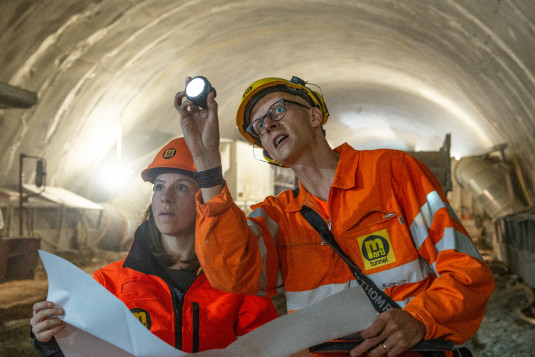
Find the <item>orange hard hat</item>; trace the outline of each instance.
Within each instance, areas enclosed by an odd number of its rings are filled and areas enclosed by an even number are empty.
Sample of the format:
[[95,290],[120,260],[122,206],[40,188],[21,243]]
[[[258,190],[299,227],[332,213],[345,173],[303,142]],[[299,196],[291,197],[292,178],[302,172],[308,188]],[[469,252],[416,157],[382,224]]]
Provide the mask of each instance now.
[[144,181],[154,183],[155,178],[162,173],[173,172],[179,173],[190,177],[195,178],[195,173],[196,171],[193,159],[188,147],[183,137],[172,140],[160,150],[152,162],[141,172],[141,176]]

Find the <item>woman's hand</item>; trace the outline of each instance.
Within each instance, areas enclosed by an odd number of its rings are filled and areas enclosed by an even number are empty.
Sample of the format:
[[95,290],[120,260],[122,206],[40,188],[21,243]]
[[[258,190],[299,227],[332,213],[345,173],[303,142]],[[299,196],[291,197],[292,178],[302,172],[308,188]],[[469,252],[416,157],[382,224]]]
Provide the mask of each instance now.
[[[219,166],[221,162],[219,147],[220,138],[218,118],[218,105],[214,98],[216,94],[212,91],[207,95],[207,108],[200,108],[187,99],[184,90],[175,94],[174,105],[180,115],[180,123],[184,137],[192,155],[196,166],[197,171],[204,171]],[[191,81],[191,77],[187,77],[185,81],[186,85]]]
[[358,356],[362,355],[366,352],[367,356],[374,357],[384,356],[393,357],[398,355],[407,350],[422,340],[425,335],[426,331],[425,325],[414,317],[409,313],[400,309],[389,309],[379,315],[376,321],[366,329],[360,333],[361,337],[365,339],[362,343],[351,351],[351,356]]
[[38,302],[33,305],[33,315],[30,321],[33,333],[38,340],[42,342],[47,342],[56,334],[65,328],[66,323],[56,317],[59,315],[64,315],[64,309],[54,307],[54,303],[49,301],[41,301],[43,302]]

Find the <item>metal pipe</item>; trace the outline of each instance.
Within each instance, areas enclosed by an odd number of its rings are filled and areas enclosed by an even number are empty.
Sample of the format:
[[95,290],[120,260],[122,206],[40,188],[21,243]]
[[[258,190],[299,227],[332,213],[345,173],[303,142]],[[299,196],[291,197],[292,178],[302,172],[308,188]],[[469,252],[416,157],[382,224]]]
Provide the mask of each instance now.
[[19,238],[22,238],[23,234],[23,160],[25,156],[22,152],[19,156]]
[[501,168],[491,165],[479,157],[467,157],[458,161],[455,170],[455,176],[460,185],[471,192],[475,200],[479,202],[487,214],[492,218],[498,218],[525,209],[524,205],[514,195],[508,188],[507,182],[509,181],[510,177],[505,168]]

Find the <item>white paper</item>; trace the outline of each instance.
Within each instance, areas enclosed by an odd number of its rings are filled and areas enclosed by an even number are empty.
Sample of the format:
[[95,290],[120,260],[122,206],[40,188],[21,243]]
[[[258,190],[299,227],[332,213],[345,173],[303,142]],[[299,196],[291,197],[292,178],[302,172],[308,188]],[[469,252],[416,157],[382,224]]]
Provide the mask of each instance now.
[[377,315],[361,287],[357,287],[345,290],[306,308],[278,318],[241,337],[226,348],[196,353],[185,353],[174,348],[154,335],[136,319],[123,302],[108,291],[90,276],[67,261],[50,253],[38,251],[48,276],[49,291],[47,300],[54,302],[65,310],[64,321],[68,323],[67,328],[55,336],[66,357],[106,356],[127,357],[146,357],[189,356],[259,356],[286,356],[304,350],[311,346],[321,343],[365,329],[376,319]]

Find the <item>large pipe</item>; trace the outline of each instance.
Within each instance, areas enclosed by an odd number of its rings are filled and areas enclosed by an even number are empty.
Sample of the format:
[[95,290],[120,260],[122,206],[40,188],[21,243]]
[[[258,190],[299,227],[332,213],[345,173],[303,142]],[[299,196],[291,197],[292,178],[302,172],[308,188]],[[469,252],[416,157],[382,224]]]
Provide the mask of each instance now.
[[470,192],[476,201],[480,203],[487,214],[494,219],[519,211],[525,208],[523,204],[511,193],[507,185],[510,176],[506,169],[491,165],[479,157],[467,157],[458,161],[455,170],[455,177],[459,184]]

